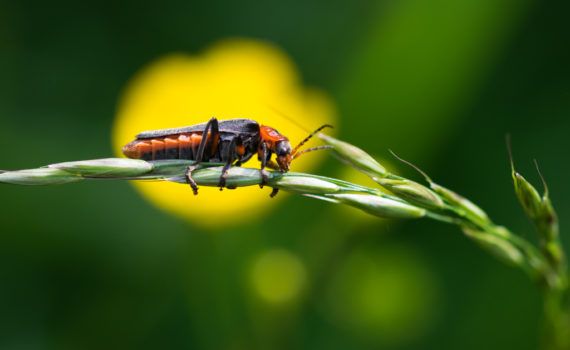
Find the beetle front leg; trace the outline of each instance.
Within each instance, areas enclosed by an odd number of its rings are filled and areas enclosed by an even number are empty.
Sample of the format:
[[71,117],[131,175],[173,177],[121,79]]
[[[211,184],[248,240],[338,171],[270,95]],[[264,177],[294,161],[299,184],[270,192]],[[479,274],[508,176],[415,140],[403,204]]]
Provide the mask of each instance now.
[[265,142],[262,142],[260,146],[261,146],[261,157],[260,155],[261,166],[260,173],[261,181],[259,185],[261,189],[266,184],[268,176],[265,170],[264,169],[267,165],[270,155],[269,151]]
[[281,170],[278,164],[271,160],[269,160],[266,165],[266,167],[272,169],[272,170],[281,171]]
[[[262,154],[261,155],[261,170],[260,168],[261,176],[261,181],[259,185],[261,189],[266,184],[268,176],[264,168],[267,167],[274,170],[280,170],[279,165],[269,159],[271,154],[269,152],[266,145],[264,141],[261,145]],[[270,197],[273,198],[278,193],[279,189],[273,187]]]
[[[268,168],[275,170],[280,170],[280,168],[278,164],[270,160],[267,165]],[[270,196],[272,198],[276,196],[279,190],[278,188],[273,188],[271,193]]]

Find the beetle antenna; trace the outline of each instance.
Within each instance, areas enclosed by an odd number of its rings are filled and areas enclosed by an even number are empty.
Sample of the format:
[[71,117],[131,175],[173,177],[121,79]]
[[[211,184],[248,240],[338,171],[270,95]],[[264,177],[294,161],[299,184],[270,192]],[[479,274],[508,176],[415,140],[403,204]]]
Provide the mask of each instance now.
[[326,125],[323,125],[314,131],[302,141],[292,150],[291,154],[294,156],[299,148],[311,138],[323,129],[327,127],[333,128],[333,126],[328,124],[324,124]]
[[275,113],[293,124],[299,128],[307,132],[311,132],[308,129],[292,118],[283,112],[279,110],[273,106],[269,104],[267,104],[265,105]]
[[332,149],[333,147],[334,146],[326,145],[322,145],[324,146],[319,146],[307,149],[297,153],[292,156],[291,160],[295,159],[296,158],[305,153],[306,153],[317,150],[328,149]]

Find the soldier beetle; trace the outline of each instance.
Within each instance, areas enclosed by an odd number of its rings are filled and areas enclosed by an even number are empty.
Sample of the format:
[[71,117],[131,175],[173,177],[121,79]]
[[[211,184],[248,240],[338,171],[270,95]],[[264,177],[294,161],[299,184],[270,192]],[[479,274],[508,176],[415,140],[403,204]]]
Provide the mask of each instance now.
[[[186,170],[186,179],[196,196],[198,188],[196,183],[190,175],[200,162],[225,163],[222,172],[219,183],[220,189],[224,188],[227,174],[229,169],[232,165],[239,166],[248,160],[256,153],[261,164],[261,177],[260,188],[265,184],[267,177],[264,168],[268,168],[284,172],[288,171],[292,160],[304,153],[316,150],[331,148],[330,146],[320,146],[311,148],[298,152],[300,147],[323,128],[333,126],[325,124],[318,128],[292,149],[288,139],[274,128],[259,124],[255,121],[250,119],[239,119],[217,120],[214,116],[208,122],[185,127],[146,131],[136,135],[136,139],[123,147],[122,151],[128,158],[148,160],[177,159],[186,159],[196,161]],[[276,153],[276,163],[271,159],[272,153]],[[277,189],[273,189],[272,197],[277,193]]]

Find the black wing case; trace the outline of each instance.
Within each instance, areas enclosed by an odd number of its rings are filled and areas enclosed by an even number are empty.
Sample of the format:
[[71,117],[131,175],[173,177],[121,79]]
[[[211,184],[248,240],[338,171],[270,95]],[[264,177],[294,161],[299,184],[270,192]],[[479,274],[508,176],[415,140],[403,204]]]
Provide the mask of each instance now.
[[[224,132],[238,134],[250,134],[259,133],[259,125],[256,121],[249,119],[229,119],[219,121],[219,131]],[[203,132],[207,123],[203,123],[185,127],[176,128],[145,131],[136,135],[136,139],[149,139],[179,134],[197,132]]]

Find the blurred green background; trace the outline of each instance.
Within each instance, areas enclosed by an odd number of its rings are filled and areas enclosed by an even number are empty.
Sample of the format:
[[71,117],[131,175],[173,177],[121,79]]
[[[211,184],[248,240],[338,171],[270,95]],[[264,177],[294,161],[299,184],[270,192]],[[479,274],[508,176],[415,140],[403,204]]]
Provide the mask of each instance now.
[[[560,218],[564,244],[568,248],[566,215],[570,210],[570,187],[567,183],[570,153],[570,37],[567,1],[507,0],[286,1],[120,1],[0,1],[0,169],[23,169],[61,161],[111,157],[110,130],[121,91],[139,68],[169,52],[197,53],[218,39],[240,36],[273,42],[287,52],[298,67],[306,84],[323,88],[334,98],[340,114],[339,136],[396,165],[388,156],[388,147],[421,167],[437,181],[479,203],[497,221],[532,239],[533,234],[513,194],[504,142],[505,134],[510,131],[519,171],[539,186],[531,158],[538,158]],[[540,292],[520,271],[502,265],[465,238],[455,227],[425,220],[399,222],[370,219],[349,210],[307,198],[289,196],[273,213],[241,226],[214,232],[203,231],[150,205],[126,182],[82,182],[58,187],[0,186],[0,349],[145,349],[168,348],[226,349],[464,349],[499,348],[537,349],[541,314]],[[346,169],[332,158],[317,173],[340,177]],[[402,174],[419,177],[404,167]]]

